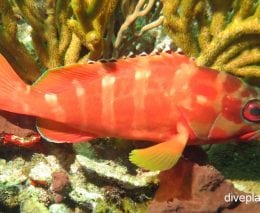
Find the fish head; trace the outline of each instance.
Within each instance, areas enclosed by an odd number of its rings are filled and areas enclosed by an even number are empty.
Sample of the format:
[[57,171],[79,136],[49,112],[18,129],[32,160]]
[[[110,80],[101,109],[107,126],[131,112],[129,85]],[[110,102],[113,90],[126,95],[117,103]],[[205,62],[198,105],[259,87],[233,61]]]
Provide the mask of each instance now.
[[208,68],[199,68],[189,83],[190,87],[189,94],[180,98],[184,100],[189,98],[189,104],[182,104],[179,108],[182,115],[185,120],[187,125],[190,129],[190,137],[191,141],[200,141],[203,143],[211,143],[215,141],[235,139],[240,138],[244,140],[252,140],[259,139],[260,135],[260,92],[258,87],[251,86],[238,77],[222,72],[218,72]]
[[221,105],[220,110],[209,131],[207,138],[210,139],[229,139],[236,138],[247,141],[256,140],[260,141],[260,105],[259,88],[255,88],[245,84],[246,83],[242,83],[239,90],[229,93],[224,94],[221,101]]

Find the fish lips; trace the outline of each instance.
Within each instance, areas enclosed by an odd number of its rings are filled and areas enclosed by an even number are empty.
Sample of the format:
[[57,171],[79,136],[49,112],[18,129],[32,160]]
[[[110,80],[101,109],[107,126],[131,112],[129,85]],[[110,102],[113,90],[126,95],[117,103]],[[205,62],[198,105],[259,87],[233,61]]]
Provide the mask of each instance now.
[[257,131],[253,131],[245,134],[241,136],[240,137],[241,140],[245,140],[248,141],[255,140],[260,142],[260,130],[255,130]]

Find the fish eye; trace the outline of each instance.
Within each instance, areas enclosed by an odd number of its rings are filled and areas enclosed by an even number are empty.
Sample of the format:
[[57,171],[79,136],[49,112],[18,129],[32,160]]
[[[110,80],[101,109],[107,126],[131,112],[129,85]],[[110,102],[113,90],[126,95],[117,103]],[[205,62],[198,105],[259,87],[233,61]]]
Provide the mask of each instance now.
[[254,122],[260,122],[260,100],[254,99],[256,100],[252,100],[247,103],[244,107],[242,111],[243,118],[247,120],[247,121]]

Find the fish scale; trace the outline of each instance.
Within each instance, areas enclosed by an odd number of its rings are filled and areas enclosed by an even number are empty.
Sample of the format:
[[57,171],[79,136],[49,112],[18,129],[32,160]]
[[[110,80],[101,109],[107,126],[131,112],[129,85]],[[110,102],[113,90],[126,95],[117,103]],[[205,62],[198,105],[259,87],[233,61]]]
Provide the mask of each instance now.
[[256,140],[260,138],[260,104],[259,89],[245,84],[241,79],[223,72],[219,72],[205,67],[198,67],[193,60],[185,56],[171,52],[155,55],[139,56],[132,58],[120,59],[106,63],[96,62],[89,64],[76,64],[47,71],[31,86],[26,84],[22,81],[4,58],[0,55],[0,109],[13,112],[37,117],[37,128],[41,136],[50,142],[63,143],[73,143],[87,141],[97,137],[115,137],[138,140],[148,140],[156,143],[152,146],[144,149],[133,150],[130,154],[130,160],[138,166],[152,170],[166,170],[176,164],[186,145],[222,142],[228,139]]

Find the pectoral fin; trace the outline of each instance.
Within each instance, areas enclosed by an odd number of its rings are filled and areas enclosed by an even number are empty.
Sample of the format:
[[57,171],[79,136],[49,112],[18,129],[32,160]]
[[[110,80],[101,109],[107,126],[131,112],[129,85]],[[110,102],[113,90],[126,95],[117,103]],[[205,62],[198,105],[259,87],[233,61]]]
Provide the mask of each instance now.
[[131,162],[142,168],[150,170],[167,170],[174,166],[177,162],[178,160],[181,156],[187,142],[188,138],[188,132],[183,125],[178,125],[178,131],[179,133],[175,135],[168,140],[148,148],[142,149],[133,150],[130,154],[129,158]]

